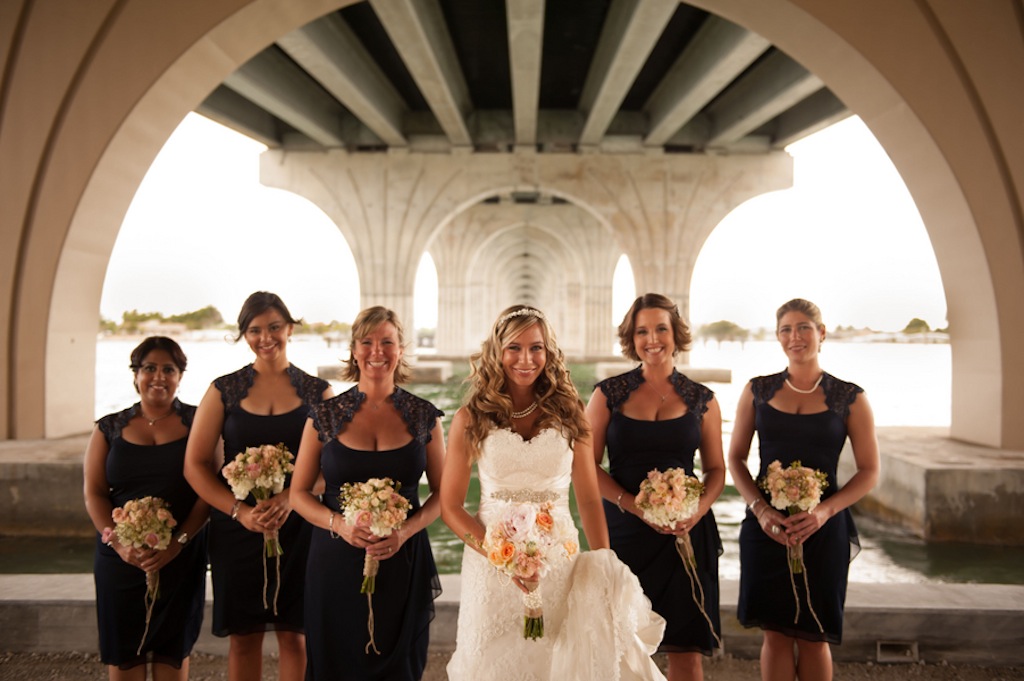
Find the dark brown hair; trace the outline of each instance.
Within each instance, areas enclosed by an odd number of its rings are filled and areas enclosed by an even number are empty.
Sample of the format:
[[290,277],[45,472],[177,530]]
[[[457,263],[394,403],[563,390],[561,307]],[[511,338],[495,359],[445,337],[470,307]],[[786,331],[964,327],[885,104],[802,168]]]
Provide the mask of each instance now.
[[287,323],[295,325],[301,323],[292,317],[285,304],[277,294],[263,291],[258,291],[251,294],[243,304],[238,316],[238,326],[239,332],[235,338],[236,342],[243,337],[253,318],[262,314],[271,309],[277,310]]
[[[137,375],[146,356],[155,350],[161,350],[167,352],[170,356],[172,361],[181,373],[185,372],[187,361],[187,357],[177,342],[170,338],[163,336],[151,336],[144,339],[130,354],[130,367],[133,374]],[[137,393],[138,385],[134,384]]]

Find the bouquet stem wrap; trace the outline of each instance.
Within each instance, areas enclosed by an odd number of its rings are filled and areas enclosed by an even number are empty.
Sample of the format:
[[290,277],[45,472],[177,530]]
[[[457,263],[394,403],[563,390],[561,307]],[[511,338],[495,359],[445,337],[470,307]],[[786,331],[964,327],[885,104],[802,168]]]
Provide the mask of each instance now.
[[377,654],[381,654],[375,645],[374,632],[374,615],[372,601],[372,596],[375,591],[376,576],[379,570],[379,561],[367,553],[364,560],[363,581],[361,587],[361,593],[365,593],[367,597],[368,607],[368,618],[367,627],[369,636],[369,640],[365,648],[365,651],[368,655],[371,649]]
[[543,604],[539,580],[521,582],[528,592],[524,593],[523,600],[525,609],[523,637],[535,640],[544,636]]

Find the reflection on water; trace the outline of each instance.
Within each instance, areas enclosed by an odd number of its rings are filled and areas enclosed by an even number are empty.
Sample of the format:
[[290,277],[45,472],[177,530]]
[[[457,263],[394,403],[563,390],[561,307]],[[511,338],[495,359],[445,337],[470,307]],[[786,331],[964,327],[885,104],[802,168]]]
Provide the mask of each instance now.
[[[850,567],[850,581],[870,583],[969,583],[1024,584],[1024,547],[979,546],[955,543],[929,544],[914,537],[900,534],[858,515],[856,521],[861,534],[862,550]],[[92,571],[93,538],[30,538],[0,537],[0,573],[87,573]],[[713,505],[724,547],[724,553],[720,560],[721,579],[735,580],[739,578],[738,534],[745,507],[735,492],[730,489]],[[464,544],[439,520],[428,529],[434,554],[440,573],[449,574],[459,573]],[[475,513],[480,489],[474,478],[471,482],[468,506]]]

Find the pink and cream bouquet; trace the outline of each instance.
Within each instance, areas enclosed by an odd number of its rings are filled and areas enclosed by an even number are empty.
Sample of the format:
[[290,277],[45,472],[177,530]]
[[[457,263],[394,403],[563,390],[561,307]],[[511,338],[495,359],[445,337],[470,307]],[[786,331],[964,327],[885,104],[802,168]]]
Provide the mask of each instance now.
[[[165,550],[170,544],[173,529],[177,524],[165,501],[158,497],[148,496],[128,501],[121,507],[113,508],[112,517],[115,525],[113,529],[105,527],[102,536],[102,541],[107,544],[116,536],[118,543],[137,549]],[[147,635],[154,604],[159,596],[159,570],[146,573],[147,590],[145,595],[146,617],[145,629],[137,653],[140,654]]]
[[[826,474],[818,470],[803,466],[799,460],[795,460],[787,467],[783,467],[780,461],[776,460],[769,464],[765,477],[760,483],[761,488],[769,495],[769,503],[774,508],[792,515],[802,512],[810,512],[820,503],[823,490],[827,487],[828,483]],[[787,544],[787,557],[796,600],[796,614],[794,623],[798,620],[800,605],[796,593],[794,575],[802,573],[806,588],[807,576],[803,553],[803,543],[792,545]],[[808,590],[808,606],[816,621],[819,620],[810,603]],[[819,629],[823,630],[822,625],[818,622]]]
[[[283,443],[250,447],[236,455],[234,459],[223,467],[222,474],[228,483],[236,499],[245,500],[250,494],[259,501],[264,501],[283,491],[288,474],[294,470],[294,456]],[[273,602],[273,612],[277,615],[277,600],[280,589],[280,557],[284,552],[279,540],[278,531],[264,532],[264,547],[263,556],[264,578],[263,598],[264,608],[268,608],[267,595],[268,580],[267,573],[267,557],[275,558],[277,573],[276,587]]]
[[[676,523],[690,519],[697,514],[700,500],[705,488],[704,483],[681,468],[669,468],[663,471],[651,470],[641,484],[633,502],[641,511],[644,520],[654,525],[672,528]],[[707,622],[712,635],[719,639],[706,612],[703,588],[696,570],[697,563],[689,532],[676,537],[675,546],[691,584],[691,594],[695,603]]]
[[[264,501],[283,491],[288,474],[294,470],[294,456],[283,443],[273,445],[262,445],[248,448],[223,467],[222,474],[227,481],[236,499],[245,500],[251,494],[259,501]],[[284,554],[276,532],[265,533],[265,557],[275,557]]]
[[[672,527],[678,522],[690,519],[697,513],[700,497],[704,490],[704,483],[695,477],[688,475],[683,468],[670,468],[663,471],[651,470],[641,483],[634,502],[647,522],[664,527]],[[682,559],[694,568],[696,563],[689,535],[684,535],[678,538],[682,545],[685,554]]]
[[[399,493],[401,485],[390,478],[372,478],[364,482],[347,483],[342,486],[339,498],[341,511],[346,524],[366,529],[374,535],[380,537],[388,537],[405,523],[411,506],[410,501]],[[380,655],[375,645],[373,631],[372,595],[375,591],[375,582],[379,569],[379,561],[367,552],[364,559],[363,579],[360,592],[367,595],[369,610],[368,628],[370,639],[367,645],[367,653],[371,648]]]
[[557,520],[552,512],[552,505],[550,501],[538,503],[500,503],[498,518],[489,524],[481,547],[490,563],[503,574],[519,580],[528,591],[524,596],[525,612],[523,634],[524,638],[536,639],[544,636],[543,603],[539,589],[540,581],[551,569],[576,555],[579,551],[575,526],[568,520]]

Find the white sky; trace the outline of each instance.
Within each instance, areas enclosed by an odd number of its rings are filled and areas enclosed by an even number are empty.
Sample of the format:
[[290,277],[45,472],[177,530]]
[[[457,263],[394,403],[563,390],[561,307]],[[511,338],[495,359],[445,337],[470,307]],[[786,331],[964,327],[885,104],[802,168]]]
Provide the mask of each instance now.
[[[690,313],[694,327],[724,318],[750,328],[774,325],[774,309],[791,297],[806,297],[821,306],[827,324],[900,330],[915,316],[935,327],[945,326],[945,301],[934,253],[916,208],[892,163],[859,119],[852,118],[788,147],[795,160],[794,188],[757,197],[734,210],[709,237],[698,260],[692,282]],[[176,314],[214,304],[230,323],[247,295],[256,289],[280,293],[293,314],[311,321],[352,321],[359,309],[359,284],[352,255],[341,233],[319,209],[300,196],[258,184],[258,156],[266,147],[198,115],[189,114],[169,140],[147,173],[125,218],[108,266],[101,304],[102,317],[119,321],[125,309]],[[433,267],[421,267],[417,278],[415,327],[435,326],[437,282]],[[633,297],[632,282],[622,267],[616,278],[613,323],[617,323]]]

